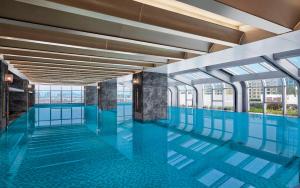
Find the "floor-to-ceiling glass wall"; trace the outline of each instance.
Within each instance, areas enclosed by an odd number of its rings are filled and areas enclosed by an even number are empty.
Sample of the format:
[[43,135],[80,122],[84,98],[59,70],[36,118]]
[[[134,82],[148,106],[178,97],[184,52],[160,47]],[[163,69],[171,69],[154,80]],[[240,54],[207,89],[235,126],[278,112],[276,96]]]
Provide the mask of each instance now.
[[253,81],[248,81],[246,82],[247,86],[248,98],[248,106],[249,104],[248,111],[250,112],[259,113],[263,113],[263,86],[261,80],[255,80]]
[[84,95],[84,87],[82,86],[76,86],[56,85],[36,85],[35,88],[35,104],[59,104],[64,103],[62,104],[73,103],[83,103]]
[[269,79],[263,80],[265,87],[264,86],[265,97],[266,113],[271,114],[283,114],[283,92],[284,88],[283,81],[281,78],[277,78],[275,79]]
[[126,81],[122,82],[118,82],[117,87],[117,121],[119,124],[132,119],[132,82],[130,81]]
[[193,94],[194,88],[190,86],[186,85],[179,85],[177,86],[178,90],[178,94],[179,92],[178,98],[179,106],[184,107],[193,107]]
[[289,78],[287,78],[285,79],[286,85],[286,113],[287,115],[291,115],[296,116],[298,113],[298,86],[295,81]]
[[234,93],[233,89],[230,85],[223,83],[214,83],[210,84],[203,84],[203,108],[217,109],[222,110],[234,110]]
[[290,115],[294,116],[298,114],[298,86],[294,80],[289,78],[274,78],[271,79],[247,81],[248,97],[248,104],[249,106],[248,111],[257,113],[278,114],[283,114]]

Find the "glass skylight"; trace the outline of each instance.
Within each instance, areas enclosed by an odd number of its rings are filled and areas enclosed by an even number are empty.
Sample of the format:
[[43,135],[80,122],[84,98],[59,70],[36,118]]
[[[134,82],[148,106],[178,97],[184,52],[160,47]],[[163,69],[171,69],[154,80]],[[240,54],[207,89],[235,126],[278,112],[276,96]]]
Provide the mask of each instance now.
[[261,73],[265,72],[276,71],[276,69],[272,66],[264,62],[260,63],[250,64],[249,65],[239,66],[227,68],[223,69],[233,75],[241,75],[250,74]]
[[269,70],[263,66],[259,64],[248,64],[250,65],[245,65],[245,66],[249,71],[251,73],[257,73],[267,72],[271,71]]
[[204,73],[199,71],[200,72],[194,72],[178,75],[179,76],[180,76],[190,80],[196,80],[210,78],[212,77]]
[[249,72],[248,72],[244,69],[240,67],[232,67],[228,68],[225,68],[225,70],[233,75],[240,75],[249,74]]
[[298,68],[300,68],[300,56],[296,57],[290,58],[287,59]]

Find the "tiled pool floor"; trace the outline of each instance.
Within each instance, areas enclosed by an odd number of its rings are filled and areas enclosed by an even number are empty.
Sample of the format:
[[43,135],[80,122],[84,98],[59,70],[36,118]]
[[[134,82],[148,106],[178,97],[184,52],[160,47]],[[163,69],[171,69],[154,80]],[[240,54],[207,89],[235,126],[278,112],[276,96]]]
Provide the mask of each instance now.
[[94,106],[61,106],[53,105],[37,107],[11,124],[7,133],[3,133],[0,138],[0,187],[227,187],[293,187],[299,184],[299,119],[283,117],[252,115],[216,111],[169,108],[169,119],[152,124],[152,123],[143,124],[131,121],[131,105],[118,105],[117,112],[101,112]]

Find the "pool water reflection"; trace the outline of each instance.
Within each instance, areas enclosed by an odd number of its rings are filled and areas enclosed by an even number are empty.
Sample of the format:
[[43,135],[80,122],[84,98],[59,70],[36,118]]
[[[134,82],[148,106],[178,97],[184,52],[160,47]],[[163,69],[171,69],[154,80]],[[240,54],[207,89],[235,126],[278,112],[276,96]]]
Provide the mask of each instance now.
[[156,122],[143,124],[132,120],[132,106],[128,104],[119,104],[115,111],[99,111],[96,106],[64,105],[42,105],[34,108],[11,124],[7,133],[3,133],[0,138],[0,187],[231,187],[296,187],[299,183],[299,152],[300,120],[296,118],[273,116],[184,108],[169,108],[169,119]]

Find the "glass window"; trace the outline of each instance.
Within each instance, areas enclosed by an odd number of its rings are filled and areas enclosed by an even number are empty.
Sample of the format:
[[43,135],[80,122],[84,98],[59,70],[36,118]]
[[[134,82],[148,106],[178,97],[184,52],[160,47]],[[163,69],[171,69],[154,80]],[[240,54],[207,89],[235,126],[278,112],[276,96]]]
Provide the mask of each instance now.
[[179,90],[179,105],[182,106],[186,106],[186,90]]
[[286,81],[286,114],[289,115],[297,116],[298,112],[298,86],[294,80],[287,78]]
[[234,110],[234,92],[232,88],[224,88],[224,110]]
[[263,88],[262,81],[260,80],[255,80],[253,81],[247,81],[246,83],[248,87],[248,92],[249,112],[259,113],[263,113]]
[[118,83],[117,88],[117,101],[120,103],[132,103],[132,83],[130,82],[127,82],[123,83]]
[[59,90],[51,90],[51,103],[54,104],[61,103],[61,91]]
[[188,104],[185,104],[189,107],[192,107],[193,105],[193,90],[187,90],[187,94],[186,98],[187,102],[186,103]]
[[168,106],[172,106],[172,94],[169,88],[168,90]]
[[45,104],[50,103],[50,91],[45,91],[47,90],[43,91],[45,90],[40,90],[38,93],[38,103],[41,104]]
[[50,90],[50,85],[39,85],[38,89],[41,90]]
[[71,94],[71,90],[62,90],[62,103],[71,103],[72,101]]
[[243,66],[247,68],[248,71],[249,69],[251,73],[256,73],[269,72],[269,70],[265,67],[257,63],[255,64],[251,64]]
[[190,80],[196,80],[210,78],[212,77],[210,76],[205,73],[198,71],[200,72],[193,72],[179,75],[177,76],[183,77]]
[[293,64],[298,68],[300,68],[300,57],[295,57],[291,58],[288,58],[288,62],[289,61]]
[[249,74],[249,72],[248,72],[244,69],[240,67],[232,67],[228,68],[225,68],[225,72],[226,71],[232,74],[233,75],[240,75]]
[[203,108],[211,108],[212,106],[211,107],[212,99],[212,85],[210,84],[206,84],[204,85],[203,86]]
[[36,100],[36,104],[48,104],[53,103],[51,104],[64,103],[83,103],[84,95],[84,88],[81,86],[74,86],[48,85],[36,85]]

